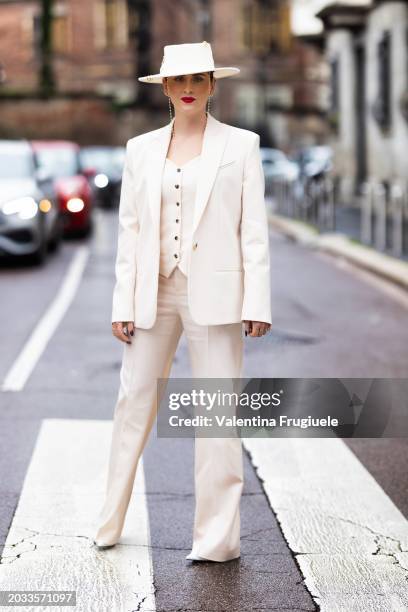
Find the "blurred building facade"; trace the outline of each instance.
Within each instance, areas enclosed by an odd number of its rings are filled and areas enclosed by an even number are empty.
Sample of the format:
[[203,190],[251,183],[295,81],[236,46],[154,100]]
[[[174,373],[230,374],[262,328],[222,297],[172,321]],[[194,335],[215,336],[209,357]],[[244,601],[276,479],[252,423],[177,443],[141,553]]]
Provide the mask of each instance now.
[[[56,0],[52,5],[52,31],[53,67],[59,91],[109,93],[115,91],[118,96],[130,96],[133,84],[134,53],[129,35],[129,27],[130,17],[126,0],[88,0],[84,2],[80,0]],[[0,57],[5,68],[6,78],[5,85],[12,90],[31,91],[37,87],[40,60],[41,2],[30,0],[19,1],[0,0]]]
[[[194,21],[199,27],[192,36],[186,36],[187,29],[180,28],[176,35],[173,29],[157,28],[152,43],[152,72],[157,72],[161,62],[163,45],[192,41],[208,40],[211,44],[216,65],[239,66],[240,74],[236,77],[220,80],[216,85],[215,94],[211,102],[212,113],[221,120],[259,132],[264,146],[273,146],[288,150],[299,144],[324,141],[327,136],[327,124],[325,113],[327,104],[328,82],[327,65],[320,49],[292,36],[290,24],[290,0],[208,0],[199,4],[199,18]],[[158,109],[166,107],[161,87],[146,85],[151,92],[153,106]],[[164,20],[162,7],[160,11],[163,22],[170,23],[170,15]]]
[[324,8],[318,15],[323,20],[326,45],[326,55],[331,68],[331,98],[329,116],[331,127],[331,139],[335,154],[335,168],[340,180],[341,198],[345,201],[357,200],[363,183],[367,181],[383,184],[386,188],[397,181],[405,182],[407,177],[406,152],[408,148],[408,7],[405,1],[376,0],[351,6],[347,3],[337,2]]
[[[237,77],[218,81],[211,105],[212,113],[221,120],[259,131],[263,144],[288,150],[295,145],[321,141],[326,138],[325,101],[327,97],[327,70],[321,51],[316,47],[293,37],[290,26],[290,0],[97,0],[53,0],[52,11],[53,68],[60,100],[42,103],[50,119],[55,116],[55,126],[48,122],[48,138],[53,130],[61,130],[55,136],[70,136],[61,129],[69,130],[72,121],[72,134],[83,141],[107,138],[118,143],[138,132],[158,127],[168,120],[168,104],[160,85],[144,84],[136,80],[139,75],[158,72],[162,59],[163,45],[206,40],[211,43],[217,65],[237,65],[242,71]],[[0,63],[3,67],[1,91],[30,93],[37,89],[40,57],[41,2],[33,0],[0,0]],[[33,103],[21,102],[19,112],[30,108],[28,117],[18,115],[16,106],[5,108],[4,99],[1,103],[10,123],[16,112],[16,126],[27,124],[35,112]],[[60,99],[63,94],[78,96],[72,103]],[[101,99],[99,112],[96,112],[98,95]],[[91,107],[93,116],[83,119]],[[99,137],[96,119],[102,123]],[[34,122],[33,129],[38,129],[39,122]],[[109,115],[117,111],[114,119]],[[64,107],[61,115],[57,109]]]

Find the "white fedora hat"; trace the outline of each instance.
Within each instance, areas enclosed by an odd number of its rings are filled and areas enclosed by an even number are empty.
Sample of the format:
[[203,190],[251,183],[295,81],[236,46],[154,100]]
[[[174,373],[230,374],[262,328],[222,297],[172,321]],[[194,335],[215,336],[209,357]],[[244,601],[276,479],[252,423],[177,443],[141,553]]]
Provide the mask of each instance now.
[[195,43],[168,45],[164,46],[164,53],[162,63],[160,69],[160,73],[137,78],[140,81],[150,83],[162,83],[163,77],[167,77],[188,74],[213,71],[215,79],[232,76],[239,73],[241,69],[234,67],[215,67],[213,57],[211,46],[208,42],[204,41],[200,43]]

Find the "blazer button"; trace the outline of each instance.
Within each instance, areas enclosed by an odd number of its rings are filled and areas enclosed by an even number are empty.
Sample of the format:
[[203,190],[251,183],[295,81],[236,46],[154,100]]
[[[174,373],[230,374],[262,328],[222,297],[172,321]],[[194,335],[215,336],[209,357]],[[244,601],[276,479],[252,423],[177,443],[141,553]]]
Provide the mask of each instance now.
[[180,206],[180,202],[176,202],[176,205],[179,206]]
[[174,257],[177,258],[178,258],[178,254],[174,254]]
[[174,240],[178,240],[178,236],[173,237],[176,239]]
[[193,248],[195,251],[197,249],[198,243],[196,243],[198,242],[194,243]]
[[178,183],[177,185],[176,183],[175,188],[178,189],[179,187]]

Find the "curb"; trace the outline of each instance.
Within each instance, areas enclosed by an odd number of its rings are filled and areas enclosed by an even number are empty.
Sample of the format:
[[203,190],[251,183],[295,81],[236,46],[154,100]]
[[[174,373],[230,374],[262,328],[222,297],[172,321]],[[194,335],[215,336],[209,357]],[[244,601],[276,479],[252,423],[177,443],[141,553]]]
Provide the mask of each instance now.
[[294,240],[306,246],[327,252],[335,256],[343,257],[356,265],[382,277],[408,290],[408,263],[378,251],[370,247],[352,242],[347,235],[335,232],[320,234],[316,228],[300,221],[294,220],[272,213],[268,213],[268,219],[270,226]]

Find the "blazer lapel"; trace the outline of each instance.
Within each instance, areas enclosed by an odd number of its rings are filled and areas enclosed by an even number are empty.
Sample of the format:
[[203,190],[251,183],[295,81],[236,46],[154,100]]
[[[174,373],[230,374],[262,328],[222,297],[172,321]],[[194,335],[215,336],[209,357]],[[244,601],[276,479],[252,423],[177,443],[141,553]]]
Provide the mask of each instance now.
[[[192,233],[196,230],[209,198],[216,176],[228,137],[228,126],[219,121],[209,114],[204,132],[195,201]],[[160,215],[162,175],[164,170],[164,166],[170,142],[171,132],[174,121],[174,117],[167,125],[160,129],[151,144],[146,158],[147,172],[147,188],[149,205],[153,222],[157,230],[159,229]]]
[[203,138],[202,150],[199,168],[198,178],[194,208],[194,213],[192,231],[193,235],[197,228],[208,201],[216,176],[226,144],[228,135],[228,126],[219,121],[210,115],[208,115],[207,123]]

